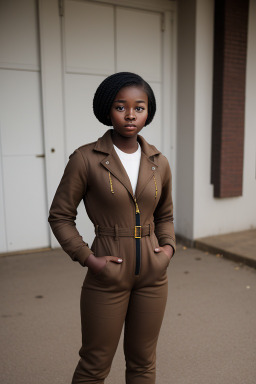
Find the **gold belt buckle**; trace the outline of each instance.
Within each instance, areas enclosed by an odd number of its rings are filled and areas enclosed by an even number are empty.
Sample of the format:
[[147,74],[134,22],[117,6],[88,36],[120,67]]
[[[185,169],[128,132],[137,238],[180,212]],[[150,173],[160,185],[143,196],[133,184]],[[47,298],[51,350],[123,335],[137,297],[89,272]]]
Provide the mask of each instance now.
[[135,234],[134,235],[135,239],[140,239],[141,237],[141,226],[135,226]]

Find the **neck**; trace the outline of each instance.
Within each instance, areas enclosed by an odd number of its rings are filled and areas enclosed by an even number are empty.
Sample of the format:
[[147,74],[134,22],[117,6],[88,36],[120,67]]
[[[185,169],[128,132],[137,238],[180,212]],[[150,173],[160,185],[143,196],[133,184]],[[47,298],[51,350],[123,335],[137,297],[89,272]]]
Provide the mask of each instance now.
[[122,151],[126,153],[133,153],[137,151],[138,147],[137,136],[135,136],[130,138],[126,138],[119,135],[114,131],[112,133],[112,138],[113,144],[117,147]]

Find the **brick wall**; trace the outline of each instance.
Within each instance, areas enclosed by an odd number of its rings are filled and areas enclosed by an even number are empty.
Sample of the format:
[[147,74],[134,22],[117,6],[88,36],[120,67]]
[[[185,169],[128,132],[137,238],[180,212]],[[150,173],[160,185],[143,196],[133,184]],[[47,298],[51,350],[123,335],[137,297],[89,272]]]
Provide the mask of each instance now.
[[214,56],[213,99],[212,130],[212,149],[211,172],[211,182],[214,186],[214,197],[232,197],[242,195],[243,169],[244,133],[245,93],[246,60],[247,48],[248,5],[249,0],[215,0]]

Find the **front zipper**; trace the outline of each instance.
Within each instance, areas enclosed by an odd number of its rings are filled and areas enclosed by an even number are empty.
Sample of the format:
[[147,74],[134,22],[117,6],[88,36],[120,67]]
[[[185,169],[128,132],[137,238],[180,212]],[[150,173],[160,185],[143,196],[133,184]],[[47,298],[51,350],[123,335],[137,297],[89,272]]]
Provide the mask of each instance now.
[[140,243],[141,235],[140,214],[139,208],[135,196],[133,196],[134,201],[135,205],[135,224],[136,222],[134,237],[135,237],[136,245],[136,260],[135,271],[135,275],[139,275],[141,263],[141,241]]

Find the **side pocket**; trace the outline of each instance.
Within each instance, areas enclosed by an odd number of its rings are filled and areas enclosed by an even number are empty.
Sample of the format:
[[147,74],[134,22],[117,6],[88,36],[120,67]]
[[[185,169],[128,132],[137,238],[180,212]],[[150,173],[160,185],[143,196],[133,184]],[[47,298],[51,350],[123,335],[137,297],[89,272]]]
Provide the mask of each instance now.
[[171,259],[162,251],[162,252],[157,253],[153,250],[156,248],[158,248],[160,247],[158,241],[158,240],[155,234],[154,234],[150,236],[151,246],[152,244],[152,249],[155,255],[158,260],[161,259],[163,260],[164,258],[164,263],[166,269],[168,267]]

